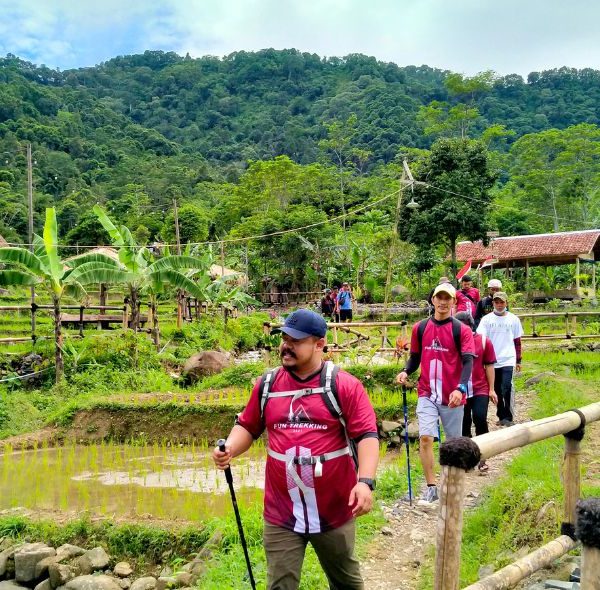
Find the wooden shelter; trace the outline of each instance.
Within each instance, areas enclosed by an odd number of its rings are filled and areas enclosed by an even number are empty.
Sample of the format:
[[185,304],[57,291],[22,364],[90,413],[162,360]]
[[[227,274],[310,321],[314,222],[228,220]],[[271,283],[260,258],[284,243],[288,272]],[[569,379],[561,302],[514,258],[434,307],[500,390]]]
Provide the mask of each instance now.
[[[465,262],[470,259],[474,267],[485,262],[489,265],[507,269],[521,267],[526,270],[526,290],[529,294],[529,266],[550,266],[570,264],[576,264],[576,289],[572,294],[578,297],[584,295],[579,285],[580,262],[600,262],[600,229],[495,238],[485,247],[481,241],[472,242],[468,241],[458,243],[456,249],[457,260]],[[596,264],[592,266],[592,288],[586,295],[593,296],[596,292]]]

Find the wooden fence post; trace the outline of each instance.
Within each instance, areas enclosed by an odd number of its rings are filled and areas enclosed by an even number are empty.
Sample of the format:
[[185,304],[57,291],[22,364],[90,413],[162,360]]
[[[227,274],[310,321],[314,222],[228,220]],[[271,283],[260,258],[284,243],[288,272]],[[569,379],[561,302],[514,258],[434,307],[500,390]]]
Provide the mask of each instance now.
[[478,464],[481,455],[477,444],[468,438],[450,439],[440,446],[440,464],[442,468],[440,487],[440,510],[438,515],[435,566],[434,590],[459,590],[460,572],[460,559],[463,519],[463,507],[466,470],[472,469]]
[[562,533],[573,537],[576,518],[576,507],[580,497],[581,478],[580,471],[581,441],[565,435],[565,443],[564,456],[562,470],[562,477],[564,492],[563,515]]
[[[270,343],[266,343],[265,348],[265,363],[267,367],[270,367],[271,359],[271,348]],[[266,337],[270,337],[271,333],[271,326],[270,322],[263,322],[263,333]]]
[[582,545],[581,580],[581,590],[600,590],[600,498],[589,498],[579,502],[577,508],[577,517],[576,534]]
[[126,298],[124,299],[123,312],[123,321],[122,328],[127,330],[128,326],[128,299]]

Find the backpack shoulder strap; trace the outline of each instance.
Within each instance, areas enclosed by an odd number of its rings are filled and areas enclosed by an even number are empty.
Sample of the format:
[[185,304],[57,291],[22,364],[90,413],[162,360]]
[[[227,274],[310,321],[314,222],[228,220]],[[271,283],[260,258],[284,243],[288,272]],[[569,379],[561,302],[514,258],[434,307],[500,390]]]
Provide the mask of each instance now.
[[342,411],[339,402],[337,391],[336,379],[340,368],[331,361],[325,361],[322,368],[320,378],[320,385],[323,389],[323,399],[332,416],[339,419],[343,419]]
[[459,354],[461,353],[461,337],[462,323],[454,317],[452,317],[452,332],[455,345],[456,349]]
[[422,347],[423,335],[430,319],[430,318],[426,318],[426,319],[420,321],[417,328],[417,338],[419,345],[419,349],[421,353],[422,351]]
[[260,413],[261,419],[264,419],[264,413],[266,404],[268,400],[270,390],[279,370],[279,366],[275,368],[270,370],[265,371],[262,376],[260,381],[258,394],[259,398],[260,408]]

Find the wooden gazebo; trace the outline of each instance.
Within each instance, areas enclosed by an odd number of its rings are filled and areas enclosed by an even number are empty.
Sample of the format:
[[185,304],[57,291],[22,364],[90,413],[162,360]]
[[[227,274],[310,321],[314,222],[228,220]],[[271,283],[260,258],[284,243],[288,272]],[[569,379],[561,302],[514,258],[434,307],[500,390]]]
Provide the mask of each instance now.
[[[519,267],[526,268],[526,289],[529,293],[529,266],[550,266],[570,264],[576,264],[576,286],[577,296],[581,296],[579,280],[580,262],[600,262],[600,229],[588,230],[496,238],[491,240],[488,246],[484,246],[481,241],[472,242],[468,241],[458,243],[456,249],[457,260],[465,262],[471,260],[473,267],[484,264],[507,269]],[[596,267],[593,263],[592,278],[592,294],[596,293]]]

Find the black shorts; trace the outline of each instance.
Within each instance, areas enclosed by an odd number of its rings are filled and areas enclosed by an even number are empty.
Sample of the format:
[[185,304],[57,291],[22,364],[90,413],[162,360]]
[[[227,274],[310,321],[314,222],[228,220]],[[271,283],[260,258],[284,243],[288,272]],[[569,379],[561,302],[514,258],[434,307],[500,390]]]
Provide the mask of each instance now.
[[352,320],[353,314],[352,309],[340,309],[340,321]]

